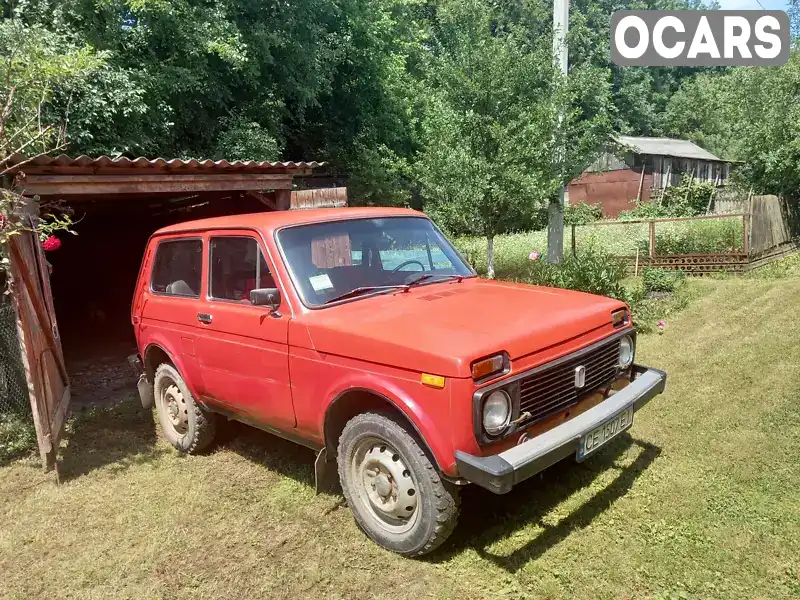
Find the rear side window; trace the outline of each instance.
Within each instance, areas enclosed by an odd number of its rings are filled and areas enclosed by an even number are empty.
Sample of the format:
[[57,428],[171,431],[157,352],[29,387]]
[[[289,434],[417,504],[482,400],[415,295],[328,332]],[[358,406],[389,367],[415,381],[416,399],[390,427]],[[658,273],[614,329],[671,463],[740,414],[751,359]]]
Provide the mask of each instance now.
[[201,239],[187,239],[183,240],[173,240],[160,242],[157,248],[152,274],[151,288],[154,292],[174,296],[198,298],[201,286],[202,258],[203,245]]
[[217,237],[210,240],[210,259],[209,296],[214,299],[241,301],[249,302],[250,291],[260,288],[272,288],[276,287],[258,243],[253,237]]

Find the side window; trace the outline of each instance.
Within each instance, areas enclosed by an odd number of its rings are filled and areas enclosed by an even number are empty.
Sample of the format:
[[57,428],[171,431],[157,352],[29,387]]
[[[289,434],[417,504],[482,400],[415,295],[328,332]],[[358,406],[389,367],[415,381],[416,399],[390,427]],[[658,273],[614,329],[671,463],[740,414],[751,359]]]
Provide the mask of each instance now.
[[254,289],[276,287],[274,280],[269,271],[267,264],[256,240],[248,237],[217,237],[210,240],[210,261],[209,296],[214,299],[241,301],[249,301],[250,292]]
[[203,240],[195,239],[161,241],[158,245],[151,276],[151,289],[155,292],[173,296],[190,297],[199,298],[201,283]]

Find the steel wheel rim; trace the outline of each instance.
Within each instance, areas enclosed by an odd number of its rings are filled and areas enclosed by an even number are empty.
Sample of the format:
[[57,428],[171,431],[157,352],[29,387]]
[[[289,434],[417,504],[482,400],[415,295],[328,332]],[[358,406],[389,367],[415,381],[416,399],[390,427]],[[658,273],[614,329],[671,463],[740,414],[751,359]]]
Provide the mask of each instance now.
[[375,437],[367,437],[358,441],[352,455],[350,463],[350,475],[357,494],[357,499],[381,528],[391,533],[399,534],[406,533],[414,527],[420,513],[418,487],[411,472],[399,452],[390,443]]
[[182,436],[186,434],[188,430],[188,404],[185,397],[175,381],[171,379],[167,379],[161,388],[159,396],[159,409],[165,417],[164,421],[178,436]]

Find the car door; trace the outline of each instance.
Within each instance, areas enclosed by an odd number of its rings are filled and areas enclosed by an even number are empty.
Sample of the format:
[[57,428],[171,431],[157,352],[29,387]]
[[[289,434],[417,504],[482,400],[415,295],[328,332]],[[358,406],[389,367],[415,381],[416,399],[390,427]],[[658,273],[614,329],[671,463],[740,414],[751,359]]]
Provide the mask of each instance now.
[[196,315],[202,304],[202,283],[204,244],[202,237],[195,235],[166,237],[157,241],[151,271],[142,273],[138,285],[140,289],[133,311],[133,322],[138,331],[138,336],[162,347],[174,360],[188,386],[196,394],[202,394],[201,380],[195,351]]
[[197,346],[206,398],[250,419],[279,428],[293,428],[296,424],[290,389],[288,358],[288,325],[290,311],[282,306],[277,312],[263,306],[252,306],[249,301],[249,292],[255,288],[276,287],[260,241],[253,232],[226,231],[218,233],[210,232],[208,239],[207,283],[202,311],[197,316],[199,332]]

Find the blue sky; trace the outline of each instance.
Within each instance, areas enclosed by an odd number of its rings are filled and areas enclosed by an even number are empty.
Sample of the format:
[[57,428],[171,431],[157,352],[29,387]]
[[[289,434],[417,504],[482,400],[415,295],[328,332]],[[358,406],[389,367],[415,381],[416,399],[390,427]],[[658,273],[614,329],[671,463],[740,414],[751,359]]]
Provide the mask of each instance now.
[[769,10],[788,10],[788,0],[760,0],[761,6],[757,0],[719,0],[720,4],[720,8],[731,10],[759,10],[763,8]]

